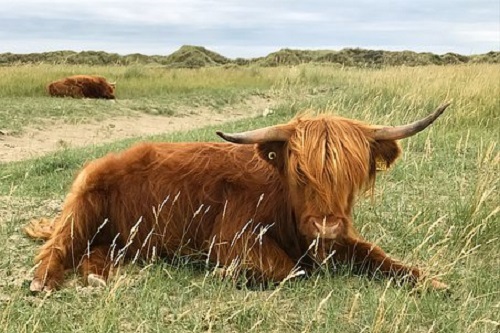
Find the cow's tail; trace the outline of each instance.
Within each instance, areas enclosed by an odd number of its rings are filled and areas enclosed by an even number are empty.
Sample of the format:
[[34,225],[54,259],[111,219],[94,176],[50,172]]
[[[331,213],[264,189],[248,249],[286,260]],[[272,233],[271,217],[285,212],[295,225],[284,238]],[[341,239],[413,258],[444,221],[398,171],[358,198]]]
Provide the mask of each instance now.
[[27,225],[23,229],[24,233],[31,238],[35,239],[44,240],[48,240],[51,236],[54,230],[54,226],[55,220],[51,220],[44,218],[42,218],[37,220],[33,220]]

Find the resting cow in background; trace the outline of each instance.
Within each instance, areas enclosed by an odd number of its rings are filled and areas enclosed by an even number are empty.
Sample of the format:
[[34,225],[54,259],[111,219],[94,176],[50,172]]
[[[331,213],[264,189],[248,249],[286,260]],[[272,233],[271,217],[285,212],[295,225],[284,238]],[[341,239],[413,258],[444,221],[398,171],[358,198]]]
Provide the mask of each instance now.
[[[25,229],[30,236],[48,239],[36,258],[37,267],[30,287],[32,291],[52,290],[62,285],[65,270],[76,269],[87,279],[91,275],[106,280],[111,268],[122,261],[140,258],[147,260],[153,256],[198,255],[228,270],[244,271],[259,281],[281,281],[298,269],[309,271],[323,262],[350,262],[365,269],[393,276],[400,276],[415,282],[424,279],[423,273],[415,267],[409,267],[389,257],[377,246],[363,239],[354,229],[352,211],[357,194],[373,185],[378,164],[390,166],[401,153],[397,140],[411,136],[429,126],[447,107],[447,102],[426,118],[410,124],[396,127],[374,126],[353,120],[325,115],[316,117],[295,119],[288,123],[236,134],[216,133],[222,138],[233,143],[141,143],[119,154],[110,154],[87,164],[78,174],[65,201],[62,212],[55,220],[52,229],[45,229],[43,223],[35,222]],[[445,284],[431,278],[431,284],[435,289],[447,288]]]
[[115,99],[115,83],[109,83],[105,78],[100,76],[80,75],[75,75],[52,82],[46,87],[51,96],[62,97],[85,98]]

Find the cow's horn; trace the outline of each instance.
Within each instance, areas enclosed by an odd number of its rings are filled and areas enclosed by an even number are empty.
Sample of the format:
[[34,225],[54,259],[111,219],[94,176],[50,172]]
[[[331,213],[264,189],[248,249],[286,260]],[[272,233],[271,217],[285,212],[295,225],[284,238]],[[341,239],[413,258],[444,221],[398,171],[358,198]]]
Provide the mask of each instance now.
[[440,105],[433,113],[424,118],[409,124],[405,125],[392,127],[390,126],[383,126],[377,127],[374,131],[372,136],[376,140],[397,140],[409,137],[423,130],[435,121],[445,110],[451,103],[450,101]]
[[287,141],[290,137],[292,133],[292,129],[286,126],[279,126],[272,126],[245,132],[237,133],[224,133],[220,131],[216,132],[218,136],[229,142],[244,144],[248,144],[261,143],[275,141]]

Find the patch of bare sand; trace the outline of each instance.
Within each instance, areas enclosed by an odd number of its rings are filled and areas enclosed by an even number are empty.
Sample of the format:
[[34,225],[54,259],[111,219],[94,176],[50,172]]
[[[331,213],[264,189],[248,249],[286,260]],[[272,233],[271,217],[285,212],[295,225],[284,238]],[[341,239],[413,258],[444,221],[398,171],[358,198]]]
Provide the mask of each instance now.
[[179,131],[184,131],[209,125],[213,125],[259,115],[272,104],[269,99],[254,96],[243,103],[215,111],[204,107],[190,108],[180,107],[174,116],[163,116],[151,115],[138,112],[131,116],[123,116],[111,118],[103,121],[72,125],[74,124],[55,123],[42,129],[26,128],[21,136],[0,135],[0,163],[16,161],[36,157],[68,147],[76,147],[111,142],[121,139],[167,133]]

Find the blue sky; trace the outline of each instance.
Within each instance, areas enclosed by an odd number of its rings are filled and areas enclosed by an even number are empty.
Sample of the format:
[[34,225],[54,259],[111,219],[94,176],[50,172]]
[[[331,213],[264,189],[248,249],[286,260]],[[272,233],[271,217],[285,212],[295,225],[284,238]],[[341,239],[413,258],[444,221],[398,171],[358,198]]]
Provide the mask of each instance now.
[[120,53],[169,54],[184,44],[201,45],[229,57],[252,57],[265,55],[284,47],[306,49],[341,49],[347,47],[358,47],[374,49],[426,51],[437,53],[455,52],[467,55],[500,50],[500,0],[390,0],[362,1],[306,0],[299,1],[269,0],[142,0],[0,0],[0,52],[24,53],[60,50],[100,50]]

